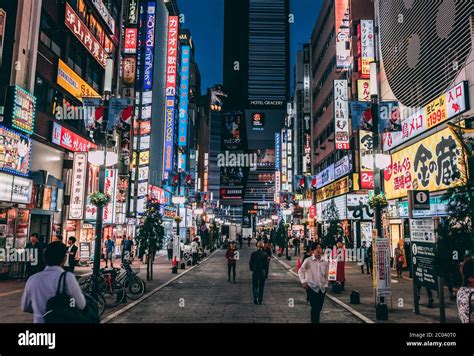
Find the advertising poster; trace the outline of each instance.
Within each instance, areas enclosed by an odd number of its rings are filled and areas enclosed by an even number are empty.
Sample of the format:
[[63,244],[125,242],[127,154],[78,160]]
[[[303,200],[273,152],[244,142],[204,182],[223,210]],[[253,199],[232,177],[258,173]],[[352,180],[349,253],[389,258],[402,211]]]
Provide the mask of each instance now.
[[386,297],[391,295],[391,277],[390,254],[390,240],[386,238],[377,238],[375,245],[375,267],[374,271],[376,282],[376,294],[378,298],[382,296]]
[[177,66],[178,44],[178,36],[179,16],[169,16],[168,21],[168,28],[167,51],[166,80],[166,95],[175,97],[176,93],[176,88]]
[[347,202],[347,220],[372,220],[374,214],[373,209],[369,207],[368,202],[369,198],[368,194],[346,194]]
[[223,145],[223,149],[228,150],[238,150],[242,149],[242,140],[241,135],[242,125],[244,117],[242,112],[230,112],[228,113],[223,113],[222,140]]
[[359,70],[361,78],[370,78],[370,63],[375,60],[375,48],[374,25],[374,20],[361,20],[358,26],[358,35],[359,57]]
[[178,143],[179,147],[186,147],[187,145],[188,112],[189,100],[189,85],[190,63],[190,51],[191,51],[189,46],[182,46],[181,61],[181,71],[180,90],[179,113]]
[[361,130],[359,132],[359,143],[360,165],[360,187],[363,189],[373,189],[374,185],[373,159],[373,136],[372,132]]
[[31,152],[31,139],[24,135],[16,132],[0,125],[0,171],[3,171],[18,175],[27,176],[30,168]]
[[351,36],[350,35],[349,0],[335,0],[335,16],[336,38],[336,68],[349,68],[351,64],[350,45]]
[[436,246],[434,221],[431,217],[427,219],[410,219],[410,229],[411,245],[412,259],[416,283],[430,289],[438,289],[438,277],[435,272],[434,262]]

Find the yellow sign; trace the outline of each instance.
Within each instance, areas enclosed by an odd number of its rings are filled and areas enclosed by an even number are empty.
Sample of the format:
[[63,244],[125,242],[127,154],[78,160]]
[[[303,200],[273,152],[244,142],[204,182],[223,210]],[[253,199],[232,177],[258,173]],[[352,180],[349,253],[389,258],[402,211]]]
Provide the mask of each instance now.
[[370,80],[357,80],[357,85],[358,101],[369,101],[371,100],[370,89]]
[[81,101],[83,97],[100,97],[100,95],[90,86],[77,74],[61,60],[59,58],[58,63],[57,83],[66,90],[72,95]]
[[402,150],[392,154],[392,163],[384,172],[384,191],[387,199],[393,199],[407,196],[407,190],[428,190],[432,192],[446,189],[462,184],[465,177],[465,169],[462,158],[462,149],[460,143],[452,133],[448,127]]
[[149,164],[150,152],[148,151],[141,151],[139,155],[139,164],[141,165],[145,165]]
[[323,201],[332,198],[349,192],[349,177],[347,176],[334,182],[318,190],[317,191],[317,202]]

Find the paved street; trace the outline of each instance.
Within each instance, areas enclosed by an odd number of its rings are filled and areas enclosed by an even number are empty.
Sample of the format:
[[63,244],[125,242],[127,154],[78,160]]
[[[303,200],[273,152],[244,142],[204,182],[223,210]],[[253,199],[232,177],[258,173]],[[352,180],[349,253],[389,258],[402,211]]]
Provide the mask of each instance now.
[[[237,265],[237,276],[235,284],[227,282],[227,262],[224,256],[225,250],[220,250],[209,259],[196,268],[157,292],[150,297],[111,321],[117,323],[126,323],[130,322],[143,323],[310,323],[310,308],[306,303],[306,294],[294,275],[289,272],[276,261],[272,260],[270,268],[270,274],[265,286],[264,300],[262,305],[254,305],[251,290],[251,276],[248,266],[249,255],[256,248],[244,246],[240,254],[240,259]],[[326,298],[321,319],[323,323],[358,323],[362,321]]]

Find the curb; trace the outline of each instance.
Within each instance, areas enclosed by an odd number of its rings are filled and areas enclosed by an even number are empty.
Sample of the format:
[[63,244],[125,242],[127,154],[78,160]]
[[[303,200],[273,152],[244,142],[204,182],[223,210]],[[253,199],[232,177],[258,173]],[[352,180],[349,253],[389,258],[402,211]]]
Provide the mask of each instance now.
[[[353,308],[341,301],[337,298],[327,293],[326,292],[326,296],[332,301],[342,307],[361,320],[365,323],[370,324],[375,324],[375,322],[365,316],[361,313],[357,311]],[[273,258],[277,261],[284,267],[294,276],[299,280],[298,274],[290,269],[293,268],[287,264],[276,257],[274,255]]]
[[[138,304],[147,299],[151,296],[157,292],[170,284],[195,268],[201,265],[195,265],[181,273],[147,293],[139,299],[131,303],[116,311],[99,322],[102,324],[108,323],[109,322],[130,309],[134,307]],[[211,258],[215,254],[220,251],[218,249],[201,261],[201,263],[205,262]]]

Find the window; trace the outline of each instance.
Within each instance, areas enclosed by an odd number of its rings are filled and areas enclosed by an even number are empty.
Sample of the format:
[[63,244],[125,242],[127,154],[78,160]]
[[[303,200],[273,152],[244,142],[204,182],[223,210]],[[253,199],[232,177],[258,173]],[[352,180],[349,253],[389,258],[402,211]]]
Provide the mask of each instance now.
[[60,44],[61,42],[58,36],[55,28],[56,28],[51,19],[47,14],[43,12],[41,17],[40,28],[40,33],[39,38],[41,43],[53,52],[56,56],[61,57],[61,48]]
[[35,82],[35,88],[34,92],[36,97],[36,109],[41,112],[49,114],[53,113],[52,112],[54,95],[55,91],[53,87],[46,82],[45,80],[38,76]]
[[71,44],[69,51],[69,55],[67,61],[69,66],[80,76],[82,76],[84,72],[86,59],[85,55],[84,50],[75,44]]

